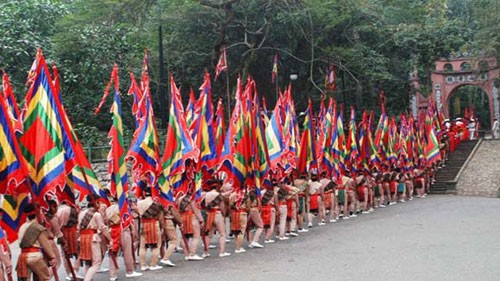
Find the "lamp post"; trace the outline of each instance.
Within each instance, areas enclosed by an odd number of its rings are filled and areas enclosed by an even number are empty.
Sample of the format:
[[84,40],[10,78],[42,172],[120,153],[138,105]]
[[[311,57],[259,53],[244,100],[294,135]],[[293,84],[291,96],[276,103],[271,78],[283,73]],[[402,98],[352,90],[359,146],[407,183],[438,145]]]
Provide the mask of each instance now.
[[295,86],[295,82],[298,78],[298,73],[293,69],[292,68],[289,75],[290,83],[293,86]]

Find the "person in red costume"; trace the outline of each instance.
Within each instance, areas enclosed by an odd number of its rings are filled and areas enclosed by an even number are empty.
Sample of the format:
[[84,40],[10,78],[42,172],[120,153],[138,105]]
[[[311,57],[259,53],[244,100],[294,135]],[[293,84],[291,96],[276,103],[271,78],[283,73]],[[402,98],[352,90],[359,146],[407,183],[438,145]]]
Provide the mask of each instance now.
[[454,152],[456,150],[457,144],[457,136],[456,138],[457,133],[456,128],[452,122],[450,128],[448,135],[449,135],[450,151],[450,152]]

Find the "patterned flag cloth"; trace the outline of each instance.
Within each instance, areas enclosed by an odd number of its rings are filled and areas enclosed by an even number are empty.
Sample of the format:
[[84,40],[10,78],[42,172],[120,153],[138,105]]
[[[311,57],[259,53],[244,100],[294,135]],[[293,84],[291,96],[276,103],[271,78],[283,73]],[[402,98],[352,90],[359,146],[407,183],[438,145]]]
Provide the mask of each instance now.
[[322,158],[318,158],[318,162],[322,162],[321,166],[320,173],[325,173],[330,178],[334,176],[334,162],[333,143],[334,131],[335,127],[336,105],[334,99],[330,98],[328,107],[326,112],[325,119],[323,123],[323,131],[325,136],[322,145],[320,144],[324,149]]
[[312,103],[310,99],[305,115],[304,126],[304,130],[302,134],[300,145],[298,169],[300,174],[306,174],[310,172],[315,169],[318,174],[315,153],[315,139],[313,134],[315,130],[314,130],[312,118],[313,115],[312,110]]
[[221,72],[222,73],[223,71],[227,71],[228,66],[227,61],[226,52],[226,48],[224,47],[221,52],[218,63],[215,70],[216,74],[215,75],[215,79],[217,79]]
[[177,196],[190,192],[190,180],[194,180],[194,175],[187,175],[186,170],[186,162],[195,163],[198,161],[199,151],[195,146],[193,139],[189,133],[185,118],[184,110],[181,97],[180,92],[176,85],[173,76],[170,80],[171,86],[171,105],[170,110],[169,123],[167,131],[166,142],[169,146],[166,146],[162,161],[162,166],[158,181],[160,189],[160,197],[163,204],[171,204],[174,200],[174,195]]
[[351,112],[349,126],[349,130],[346,143],[346,159],[350,165],[349,168],[353,175],[357,173],[358,164],[360,156],[359,149],[358,151],[357,136],[356,127],[355,112],[353,107],[351,107]]
[[197,103],[193,89],[191,89],[190,92],[188,105],[186,106],[185,115],[186,123],[192,136],[194,128],[194,120],[197,119],[197,115],[199,115],[199,108],[195,105],[197,105]]
[[1,207],[3,214],[0,224],[5,231],[9,242],[17,241],[17,232],[21,224],[24,222],[25,218],[22,213],[24,206],[29,200],[28,191],[25,184],[28,176],[28,171],[23,158],[16,138],[11,120],[12,114],[7,107],[8,102],[5,98],[0,101],[0,193],[3,194],[2,198]]
[[293,103],[292,96],[291,85],[285,90],[283,96],[283,107],[281,121],[283,125],[284,139],[284,160],[285,160],[283,164],[284,172],[283,176],[289,174],[297,167],[299,142],[299,134],[298,123],[296,117],[294,102]]
[[238,78],[236,95],[235,96],[235,106],[233,110],[221,157],[221,165],[220,170],[226,172],[229,179],[233,181],[233,185],[236,190],[243,190],[247,185],[247,181],[251,171],[250,163],[251,146],[249,133],[249,124],[247,123],[250,114],[248,106],[250,97],[246,96],[246,91],[243,92],[241,78]]
[[123,128],[121,114],[121,110],[118,75],[118,66],[115,65],[112,71],[111,77],[111,81],[113,81],[115,93],[114,96],[114,101],[110,111],[112,114],[113,124],[108,134],[110,141],[111,149],[108,155],[108,161],[109,165],[108,170],[111,176],[111,193],[115,195],[118,200],[118,207],[119,205],[121,224],[123,229],[129,226],[133,220],[126,196],[128,191],[127,169],[125,159],[123,135]]
[[3,76],[3,91],[4,89],[3,97],[5,100],[9,115],[12,121],[13,127],[15,133],[23,133],[23,125],[19,108],[16,101],[8,75],[4,71]]
[[219,99],[217,106],[216,112],[215,131],[215,139],[217,156],[218,160],[219,160],[224,144],[226,130],[225,126],[224,117],[224,110],[223,106],[222,99]]
[[283,129],[281,121],[282,103],[281,104],[282,99],[280,98],[277,103],[274,109],[268,124],[265,130],[266,140],[270,162],[270,166],[274,173],[277,174],[285,161],[283,159],[284,146],[284,142]]
[[345,135],[343,127],[343,117],[342,113],[344,109],[340,108],[338,117],[336,119],[336,124],[332,139],[334,156],[334,172],[337,179],[341,178],[345,171]]
[[247,88],[252,91],[253,99],[250,114],[251,112],[250,119],[251,124],[250,129],[252,134],[251,136],[252,146],[253,168],[255,179],[256,191],[260,196],[260,191],[268,178],[269,170],[270,172],[269,164],[270,162],[266,139],[265,140],[264,120],[261,114],[261,109],[255,81],[250,78],[247,84]]
[[21,193],[15,196],[7,194],[2,196],[1,205],[2,213],[3,211],[2,219],[0,222],[0,226],[4,229],[7,236],[8,243],[12,243],[18,239],[18,231],[20,226],[25,222],[26,218],[25,214],[23,212],[25,205],[29,203],[30,197],[28,193]]
[[0,100],[0,194],[16,194],[18,186],[23,183],[28,175],[28,171],[26,167],[14,132],[13,125],[14,125],[11,121],[11,115],[7,107],[6,100]]
[[143,63],[143,72],[141,76],[141,88],[138,87],[133,74],[131,72],[132,83],[129,92],[133,93],[134,97],[140,97],[135,114],[137,127],[133,135],[133,139],[125,160],[132,160],[132,174],[134,182],[138,182],[142,177],[153,176],[151,184],[156,185],[156,176],[159,170],[159,144],[155,117],[149,87],[149,77],[147,71],[147,52]]
[[[44,199],[47,194],[54,196],[65,187],[67,175],[75,166],[76,162],[76,155],[73,149],[74,145],[67,125],[58,93],[51,78],[44,58],[40,51],[37,56],[37,60],[35,73],[35,77],[26,96],[25,106],[23,111],[24,133],[19,137],[20,147],[30,173],[31,186],[32,194],[44,208],[48,206]],[[45,140],[40,142],[34,140]]]
[[425,148],[425,157],[427,165],[432,165],[430,164],[436,163],[441,160],[441,156],[439,150],[439,145],[436,134],[434,126],[433,127],[429,116],[427,116],[426,121],[427,127],[429,128],[427,131],[427,144]]
[[216,141],[214,131],[214,112],[212,98],[210,76],[208,72],[205,73],[204,81],[200,88],[201,93],[197,106],[199,109],[199,114],[193,123],[194,127],[192,136],[195,143],[200,152],[200,158],[198,162],[198,170],[204,169],[205,170],[211,170],[214,168],[217,155],[216,150]]

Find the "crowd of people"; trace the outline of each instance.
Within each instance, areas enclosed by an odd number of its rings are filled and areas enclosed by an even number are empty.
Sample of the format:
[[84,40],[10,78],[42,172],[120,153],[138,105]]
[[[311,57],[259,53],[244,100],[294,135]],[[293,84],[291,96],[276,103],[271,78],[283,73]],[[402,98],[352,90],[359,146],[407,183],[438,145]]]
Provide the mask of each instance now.
[[[202,194],[195,201],[189,193],[177,199],[176,204],[165,206],[153,200],[150,187],[145,179],[137,184],[141,191],[138,200],[129,200],[134,218],[134,222],[123,228],[120,222],[120,212],[116,198],[108,194],[111,204],[107,205],[96,195],[87,197],[87,205],[81,209],[65,201],[59,203],[54,199],[48,199],[49,208],[46,212],[31,203],[24,208],[28,221],[21,226],[19,233],[21,251],[16,267],[18,280],[29,280],[32,273],[40,280],[50,280],[60,266],[64,266],[67,280],[79,279],[92,280],[97,272],[107,266],[102,264],[105,253],[109,253],[109,280],[118,280],[118,259],[123,258],[126,277],[139,277],[146,271],[153,271],[176,266],[172,257],[174,251],[182,251],[186,261],[201,261],[213,255],[223,258],[232,255],[226,249],[226,242],[234,241],[234,254],[242,254],[250,248],[262,248],[266,245],[301,235],[310,228],[353,218],[361,214],[367,214],[377,209],[418,198],[425,198],[439,165],[426,166],[419,162],[412,171],[406,171],[394,165],[384,172],[373,169],[369,172],[354,174],[347,170],[341,179],[333,180],[321,174],[300,175],[296,178],[289,176],[278,182],[274,180],[271,187],[260,191],[253,188],[236,193],[230,183],[212,177],[204,183]],[[0,258],[8,274],[13,273],[7,243],[2,243]],[[210,244],[216,235],[218,245]]]
[[[46,177],[58,172],[49,169],[29,175],[43,193],[30,192],[32,203],[24,203],[24,214],[27,218],[17,233],[20,251],[15,268],[18,280],[59,280],[58,271],[63,266],[66,280],[93,280],[97,272],[109,267],[109,280],[116,281],[122,258],[127,278],[140,277],[145,272],[176,266],[173,253],[180,250],[186,261],[201,261],[214,255],[220,258],[243,254],[249,249],[256,249],[302,235],[312,228],[349,219],[416,198],[425,198],[439,168],[445,165],[449,152],[453,152],[460,141],[477,137],[477,123],[471,118],[444,120],[433,103],[416,118],[401,115],[399,124],[385,114],[385,105],[381,101],[382,114],[373,139],[371,128],[374,114],[363,113],[363,121],[358,124],[352,107],[348,133],[344,134],[342,114],[337,114],[336,104],[332,98],[326,108],[322,101],[319,114],[314,116],[311,101],[305,114],[301,141],[290,87],[280,97],[270,119],[262,113],[254,81],[249,77],[244,92],[240,79],[238,83],[237,101],[226,138],[207,125],[213,119],[223,133],[223,110],[214,115],[197,112],[211,105],[210,75],[206,74],[199,102],[192,98],[192,116],[184,116],[180,94],[172,77],[172,105],[167,145],[169,154],[160,161],[155,140],[154,115],[149,104],[149,88],[130,87],[144,95],[142,109],[137,111],[138,136],[149,134],[149,138],[135,138],[128,155],[134,155],[126,161],[136,161],[132,167],[134,186],[130,191],[123,183],[127,181],[122,139],[118,84],[118,67],[115,66],[100,108],[112,83],[116,86],[113,120],[110,136],[113,141],[109,173],[113,175],[109,189],[91,189],[85,171],[81,173],[86,183],[76,193],[90,192],[80,206],[72,198],[65,199],[60,187],[75,196],[71,186],[64,187],[67,174],[60,172],[57,184],[45,189]],[[13,270],[9,245],[0,230],[0,281],[12,278]],[[194,158],[217,155],[219,162],[207,169],[183,153]],[[79,149],[71,135],[69,131],[63,134],[71,149]],[[232,162],[231,176],[220,168],[226,161]],[[58,119],[65,120],[62,128],[69,130],[69,120],[63,116]],[[47,154],[29,154],[29,158],[44,158]],[[231,240],[234,244],[233,254],[225,246]],[[211,144],[204,132],[214,132]],[[102,265],[105,255],[109,255],[109,265]],[[151,165],[150,169],[137,169],[142,165]],[[200,151],[211,145],[210,153]],[[34,93],[47,93],[47,89],[38,90]],[[171,170],[177,165],[187,169]],[[326,151],[329,155],[313,156]],[[57,109],[64,113],[63,108],[56,104]],[[34,140],[26,137],[26,144]],[[215,237],[218,245],[211,244]],[[170,195],[166,203],[161,200]],[[146,71],[143,77],[149,82]]]

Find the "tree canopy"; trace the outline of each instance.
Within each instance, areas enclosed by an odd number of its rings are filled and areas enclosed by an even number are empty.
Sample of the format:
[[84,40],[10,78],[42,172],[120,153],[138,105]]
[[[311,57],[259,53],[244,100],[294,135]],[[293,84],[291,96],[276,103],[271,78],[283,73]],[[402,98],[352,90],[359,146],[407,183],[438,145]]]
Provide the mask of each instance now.
[[[114,62],[120,65],[121,92],[125,94],[130,84],[128,72],[139,73],[144,50],[149,49],[152,88],[157,116],[163,99],[164,104],[169,96],[159,96],[161,86],[167,88],[168,83],[159,78],[173,75],[181,86],[186,100],[190,88],[199,89],[205,69],[213,73],[222,47],[227,49],[230,85],[233,92],[237,76],[252,75],[257,82],[259,92],[273,107],[276,97],[276,86],[270,81],[274,55],[278,53],[280,60],[278,82],[281,89],[290,83],[289,73],[298,73],[298,79],[293,81],[294,97],[298,110],[304,110],[308,96],[317,104],[323,94],[334,97],[341,103],[361,109],[375,109],[378,89],[386,91],[389,114],[407,110],[410,91],[409,73],[418,68],[425,95],[430,91],[429,69],[433,68],[434,60],[460,51],[475,50],[495,55],[500,47],[500,24],[495,20],[500,8],[500,4],[493,0],[418,0],[414,1],[396,0],[113,0],[7,0],[0,3],[0,65],[11,77],[16,95],[21,103],[26,89],[24,84],[37,47],[42,47],[48,60],[57,64],[61,75],[64,102],[71,119],[77,129],[91,135],[108,129],[111,121],[106,114],[95,116],[91,114],[98,103]],[[324,83],[326,69],[329,64],[335,64],[339,84],[335,92],[325,92]],[[123,97],[125,130],[130,133],[134,125],[130,111],[131,97]],[[220,77],[213,85],[215,98],[225,96],[226,86],[225,77]],[[164,76],[159,74],[159,29],[161,25],[163,36]],[[90,137],[82,140],[88,145],[103,141]]]

